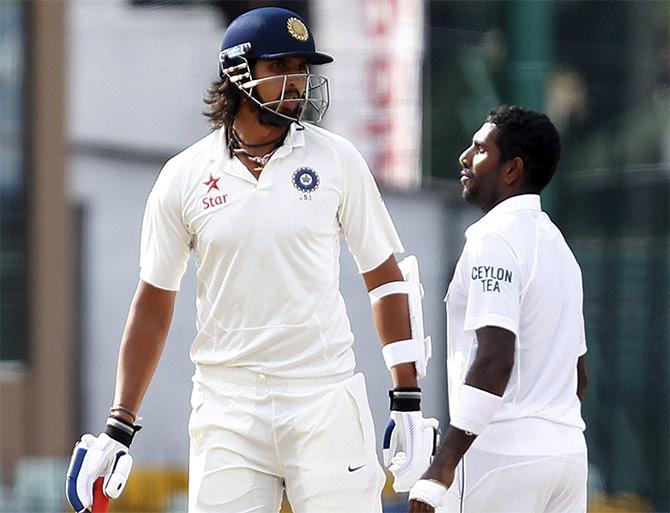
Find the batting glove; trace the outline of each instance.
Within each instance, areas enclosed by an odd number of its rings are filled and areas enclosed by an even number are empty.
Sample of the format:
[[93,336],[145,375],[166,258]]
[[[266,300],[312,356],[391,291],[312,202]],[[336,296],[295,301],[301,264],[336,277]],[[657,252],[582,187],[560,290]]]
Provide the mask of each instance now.
[[102,489],[105,495],[110,498],[118,498],[125,487],[132,465],[133,460],[128,451],[134,435],[142,427],[133,425],[114,417],[108,417],[105,432],[96,437],[90,434],[85,434],[75,446],[67,473],[66,486],[66,497],[73,509],[79,513],[91,511],[93,503],[93,491],[94,483],[99,477],[103,477]]
[[431,462],[439,442],[439,421],[434,418],[424,418],[420,410],[421,392],[420,388],[397,388],[389,391],[391,402],[390,407],[391,411],[390,418],[385,431],[383,445],[383,456],[384,464],[394,476],[394,482],[393,487],[396,492],[407,492],[427,469]]

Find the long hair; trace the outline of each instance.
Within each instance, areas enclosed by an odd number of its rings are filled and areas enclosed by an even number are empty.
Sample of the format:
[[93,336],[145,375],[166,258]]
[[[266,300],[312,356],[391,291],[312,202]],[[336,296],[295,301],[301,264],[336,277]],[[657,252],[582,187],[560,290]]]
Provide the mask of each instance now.
[[214,81],[208,89],[204,101],[209,107],[209,111],[202,113],[208,118],[212,130],[216,130],[225,127],[226,131],[226,143],[228,138],[228,132],[232,126],[233,121],[241,100],[241,93],[236,85],[232,84],[228,77]]

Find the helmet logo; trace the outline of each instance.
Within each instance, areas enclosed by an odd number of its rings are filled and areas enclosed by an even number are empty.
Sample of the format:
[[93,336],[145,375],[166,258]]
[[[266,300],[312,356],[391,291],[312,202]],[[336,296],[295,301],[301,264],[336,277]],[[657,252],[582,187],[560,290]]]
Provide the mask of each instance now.
[[302,42],[308,41],[309,34],[308,30],[304,23],[299,19],[295,17],[290,17],[287,21],[287,27],[288,31],[292,37]]

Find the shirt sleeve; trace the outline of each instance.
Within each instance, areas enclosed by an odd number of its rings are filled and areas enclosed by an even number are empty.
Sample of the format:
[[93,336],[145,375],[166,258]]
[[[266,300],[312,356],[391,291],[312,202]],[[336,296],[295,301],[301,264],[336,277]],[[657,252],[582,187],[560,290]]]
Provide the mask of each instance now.
[[579,339],[578,356],[582,356],[587,353],[587,345],[585,329],[585,323],[583,313],[583,281],[582,276],[581,269],[579,269],[579,313],[578,320],[579,324],[578,327]]
[[140,262],[140,278],[144,281],[159,288],[167,290],[179,290],[182,277],[186,269],[191,247],[191,238],[188,229],[183,221],[179,192],[181,188],[175,182],[175,170],[168,167],[169,162],[161,172],[147,200],[142,227]]
[[467,242],[464,251],[467,255],[467,264],[464,269],[468,292],[464,326],[464,330],[473,331],[486,326],[502,327],[518,336],[519,332],[521,279],[518,258],[507,242],[494,234],[486,234]]
[[365,273],[379,266],[395,252],[404,252],[404,249],[376,183],[365,161],[358,151],[352,146],[348,155],[343,160],[343,196],[338,211],[338,218],[348,245],[353,255],[360,273]]

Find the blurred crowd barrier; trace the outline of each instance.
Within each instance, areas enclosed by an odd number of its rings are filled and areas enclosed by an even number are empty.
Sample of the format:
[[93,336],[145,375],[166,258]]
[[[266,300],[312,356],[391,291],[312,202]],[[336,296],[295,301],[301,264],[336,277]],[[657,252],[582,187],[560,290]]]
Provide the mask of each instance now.
[[[64,458],[47,458],[25,457],[17,465],[15,484],[10,488],[0,488],[0,513],[59,513],[71,511],[66,502],[64,491],[68,460]],[[188,474],[186,469],[138,467],[133,469],[125,490],[120,498],[110,503],[110,513],[187,513],[188,505]],[[591,468],[589,479],[589,513],[643,513],[655,511],[651,502],[631,493],[608,495],[603,491],[601,479],[597,471]],[[407,494],[395,494],[392,487],[392,479],[389,474],[383,493],[384,513],[405,513],[407,506]],[[293,513],[290,507],[285,500],[279,513]]]

